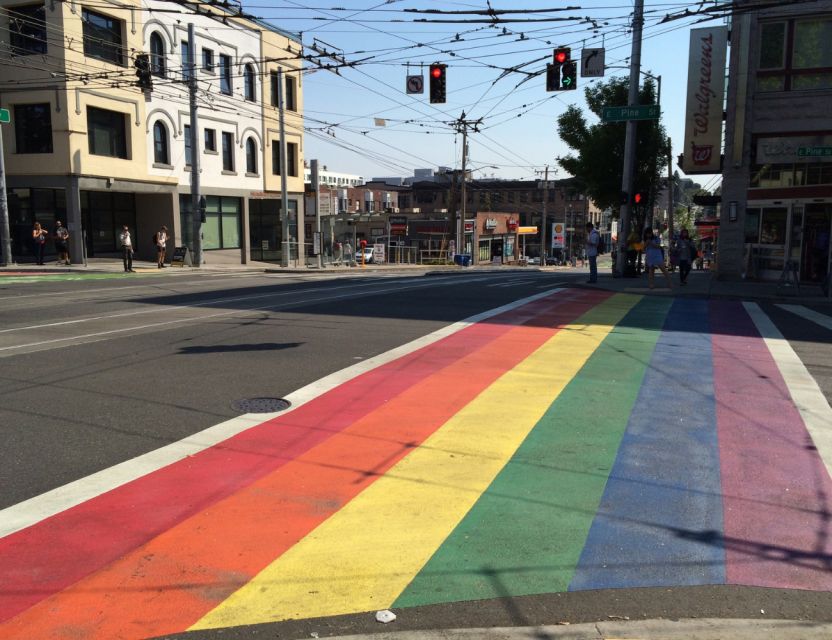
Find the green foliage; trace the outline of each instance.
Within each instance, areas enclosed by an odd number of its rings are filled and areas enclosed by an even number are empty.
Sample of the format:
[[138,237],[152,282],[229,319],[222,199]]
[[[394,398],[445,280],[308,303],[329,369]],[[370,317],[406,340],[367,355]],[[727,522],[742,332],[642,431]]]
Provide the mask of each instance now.
[[[627,106],[629,80],[625,78],[612,78],[606,82],[588,86],[584,90],[588,109],[600,119],[597,124],[589,124],[580,108],[572,105],[557,119],[558,131],[561,138],[575,153],[557,159],[559,166],[583,183],[587,195],[602,209],[611,208],[616,212],[620,204],[626,123],[601,123],[600,118],[604,106]],[[640,121],[637,130],[635,186],[637,190],[651,191],[650,187],[657,185],[667,165],[667,136],[660,121]],[[640,90],[639,104],[655,104],[655,87],[651,81],[646,81]],[[640,212],[634,212],[637,218]]]

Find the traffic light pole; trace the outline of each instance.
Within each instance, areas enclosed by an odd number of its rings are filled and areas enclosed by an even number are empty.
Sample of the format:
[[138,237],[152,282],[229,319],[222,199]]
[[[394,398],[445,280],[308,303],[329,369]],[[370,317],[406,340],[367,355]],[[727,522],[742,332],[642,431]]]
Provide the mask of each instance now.
[[[637,120],[628,120],[626,126],[624,157],[622,176],[622,192],[628,195],[621,204],[620,213],[620,219],[621,223],[619,232],[616,271],[619,275],[623,275],[626,262],[627,239],[630,231],[632,204],[630,197],[633,191],[636,150]],[[638,102],[638,96],[643,22],[644,0],[635,0],[634,6],[633,29],[633,38],[631,56],[628,102],[628,106],[635,106]]]
[[[475,121],[466,120],[464,111],[456,122],[457,131],[463,134],[461,184],[461,204],[460,208],[461,216],[461,220],[456,220],[458,216],[454,214],[456,225],[454,231],[456,239],[456,252],[462,254],[464,247],[464,228],[466,216],[467,203],[466,182],[466,175],[468,148],[467,139],[468,127],[472,127],[476,133],[481,122],[481,118]],[[472,255],[474,250],[472,246]]]
[[4,154],[2,134],[2,127],[0,127],[0,237],[2,240],[2,251],[0,251],[0,265],[5,266],[14,264],[11,248],[10,226],[9,219],[8,203],[6,191],[6,177],[4,161]]

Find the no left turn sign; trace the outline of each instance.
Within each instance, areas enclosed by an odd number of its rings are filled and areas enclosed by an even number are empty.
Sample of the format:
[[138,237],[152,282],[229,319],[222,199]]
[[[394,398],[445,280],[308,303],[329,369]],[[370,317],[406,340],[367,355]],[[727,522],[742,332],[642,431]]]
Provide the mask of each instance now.
[[420,94],[424,92],[424,81],[423,76],[419,75],[408,75],[406,82],[406,94]]

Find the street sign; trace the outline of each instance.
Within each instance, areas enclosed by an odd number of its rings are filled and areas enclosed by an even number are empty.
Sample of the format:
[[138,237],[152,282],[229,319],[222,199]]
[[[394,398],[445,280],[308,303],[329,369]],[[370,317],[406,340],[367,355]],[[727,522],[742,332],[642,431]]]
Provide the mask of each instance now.
[[605,48],[586,48],[582,49],[581,64],[581,77],[604,77],[605,61]]
[[420,94],[424,92],[424,81],[423,76],[419,75],[408,75],[406,81],[406,94]]
[[832,157],[832,146],[802,146],[798,148],[798,157]]
[[635,105],[629,106],[603,107],[602,114],[602,122],[617,122],[633,120],[651,120],[660,118],[660,105]]
[[0,123],[10,123],[10,111],[7,109],[0,109]]

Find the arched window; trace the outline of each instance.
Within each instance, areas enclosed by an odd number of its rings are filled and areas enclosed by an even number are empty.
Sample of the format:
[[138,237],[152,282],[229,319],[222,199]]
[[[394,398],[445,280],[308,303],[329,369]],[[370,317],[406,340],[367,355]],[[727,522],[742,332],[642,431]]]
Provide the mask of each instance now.
[[250,174],[257,174],[257,146],[253,138],[249,137],[246,142],[246,171]]
[[154,142],[154,162],[161,164],[169,164],[169,153],[167,129],[162,121],[156,121],[153,128]]
[[153,32],[150,37],[150,64],[152,76],[165,77],[166,73],[166,69],[165,46],[164,41],[158,32]]
[[252,64],[246,64],[244,71],[244,96],[247,101],[256,101],[256,91],[255,72]]

